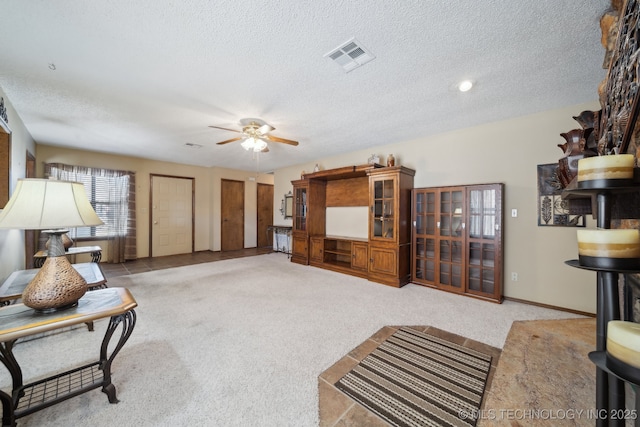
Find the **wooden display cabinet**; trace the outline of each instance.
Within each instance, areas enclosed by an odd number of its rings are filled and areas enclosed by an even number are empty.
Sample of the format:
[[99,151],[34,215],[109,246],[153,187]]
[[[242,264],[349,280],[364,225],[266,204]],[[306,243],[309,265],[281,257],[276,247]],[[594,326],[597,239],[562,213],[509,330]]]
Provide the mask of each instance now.
[[[408,283],[411,277],[410,263],[411,231],[409,225],[411,214],[411,192],[415,171],[401,166],[389,167],[368,164],[320,171],[303,175],[302,179],[292,181],[294,202],[292,238],[292,261],[342,272],[385,284],[398,287]],[[326,236],[326,207],[366,207],[368,211],[368,239],[339,236]]]
[[463,217],[463,209],[465,202],[465,188],[453,187],[439,192],[439,221],[437,225],[437,242],[438,246],[437,271],[437,277],[441,288],[456,292],[463,292],[465,280],[464,255],[464,231],[465,223]]
[[411,243],[411,233],[409,225],[411,214],[411,193],[415,171],[401,166],[396,166],[372,170],[368,171],[369,181],[370,210],[369,217],[369,279],[392,286],[400,287],[409,282],[411,275],[410,267]]
[[309,236],[321,235],[325,235],[325,183],[322,181],[317,181],[301,179],[301,180],[292,181],[293,187],[293,202],[292,253],[291,261],[305,265],[309,264]]
[[444,290],[478,297],[498,302],[502,302],[502,206],[503,184],[488,184],[482,185],[414,189],[412,199],[413,234],[412,239],[412,282],[435,287]]
[[467,245],[466,261],[467,267],[466,272],[467,278],[466,293],[498,301],[502,301],[503,268],[502,264],[503,216],[503,205],[502,198],[504,185],[500,184],[471,186],[467,188],[466,247]]

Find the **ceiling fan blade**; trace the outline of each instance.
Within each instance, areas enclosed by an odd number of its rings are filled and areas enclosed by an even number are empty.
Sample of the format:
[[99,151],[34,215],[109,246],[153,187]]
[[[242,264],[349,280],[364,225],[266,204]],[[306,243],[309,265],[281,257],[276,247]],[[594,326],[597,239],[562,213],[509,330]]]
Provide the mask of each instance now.
[[228,143],[236,141],[243,139],[242,137],[236,137],[231,139],[222,141],[217,143],[217,145],[227,144]]
[[269,152],[269,150],[268,146],[266,147],[262,150],[260,152],[264,153]]
[[240,133],[242,133],[242,131],[238,130],[232,129],[216,126],[211,125],[210,128],[215,128],[230,131]]
[[294,146],[296,146],[300,143],[297,141],[295,141],[278,137],[271,135],[266,135],[266,138],[272,141],[277,142],[288,144]]

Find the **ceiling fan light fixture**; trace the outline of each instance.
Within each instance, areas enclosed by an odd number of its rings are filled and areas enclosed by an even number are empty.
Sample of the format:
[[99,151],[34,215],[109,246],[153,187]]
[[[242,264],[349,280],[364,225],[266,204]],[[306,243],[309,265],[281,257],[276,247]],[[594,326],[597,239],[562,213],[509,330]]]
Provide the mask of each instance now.
[[255,141],[253,137],[248,137],[250,138],[246,138],[241,144],[241,145],[244,149],[248,151],[254,148],[255,144]]
[[457,87],[460,92],[466,92],[470,90],[474,85],[474,82],[471,80],[463,80],[465,81],[461,81],[457,86]]
[[241,119],[239,123],[242,127],[241,131],[224,127],[212,125],[208,127],[234,132],[241,134],[240,136],[223,141],[217,142],[217,145],[221,145],[236,141],[241,141],[241,146],[247,151],[252,150],[255,152],[269,152],[268,143],[270,142],[281,143],[296,146],[300,143],[297,141],[278,137],[268,134],[276,128],[258,119]]
[[267,146],[267,142],[261,139],[254,139],[255,143],[253,149],[254,152],[260,152],[264,150]]
[[249,151],[251,150],[255,152],[260,152],[267,148],[267,142],[262,139],[254,137],[249,137],[244,140],[241,145],[245,150]]
[[257,132],[263,135],[265,135],[272,130],[276,129],[267,124],[264,124],[257,129]]

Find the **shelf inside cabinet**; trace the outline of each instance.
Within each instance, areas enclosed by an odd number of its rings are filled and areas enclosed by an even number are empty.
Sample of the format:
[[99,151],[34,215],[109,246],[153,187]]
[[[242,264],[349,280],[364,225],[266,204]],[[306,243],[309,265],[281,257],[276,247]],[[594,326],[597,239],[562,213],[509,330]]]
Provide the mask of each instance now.
[[493,268],[494,266],[494,261],[492,260],[487,260],[486,258],[483,262],[481,259],[473,258],[469,258],[469,265],[488,268]]
[[324,249],[324,252],[328,254],[332,254],[349,256],[351,255],[351,251],[350,250],[336,249]]

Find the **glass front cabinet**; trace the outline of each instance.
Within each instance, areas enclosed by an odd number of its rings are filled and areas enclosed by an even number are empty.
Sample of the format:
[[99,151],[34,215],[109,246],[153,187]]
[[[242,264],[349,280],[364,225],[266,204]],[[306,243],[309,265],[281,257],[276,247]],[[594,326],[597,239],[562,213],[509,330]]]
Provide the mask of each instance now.
[[502,298],[502,210],[503,184],[485,184],[469,186],[428,188],[414,189],[412,193],[412,282],[453,292],[461,293],[501,302]]
[[292,181],[293,189],[293,198],[292,239],[291,261],[305,265],[309,264],[310,252],[309,254],[310,236],[324,236],[325,230],[325,183],[300,179],[302,180]]
[[398,287],[402,286],[410,281],[411,274],[410,265],[411,231],[409,225],[411,214],[411,193],[415,171],[401,166],[369,170],[369,195],[370,199],[369,230],[369,277],[381,283]]

